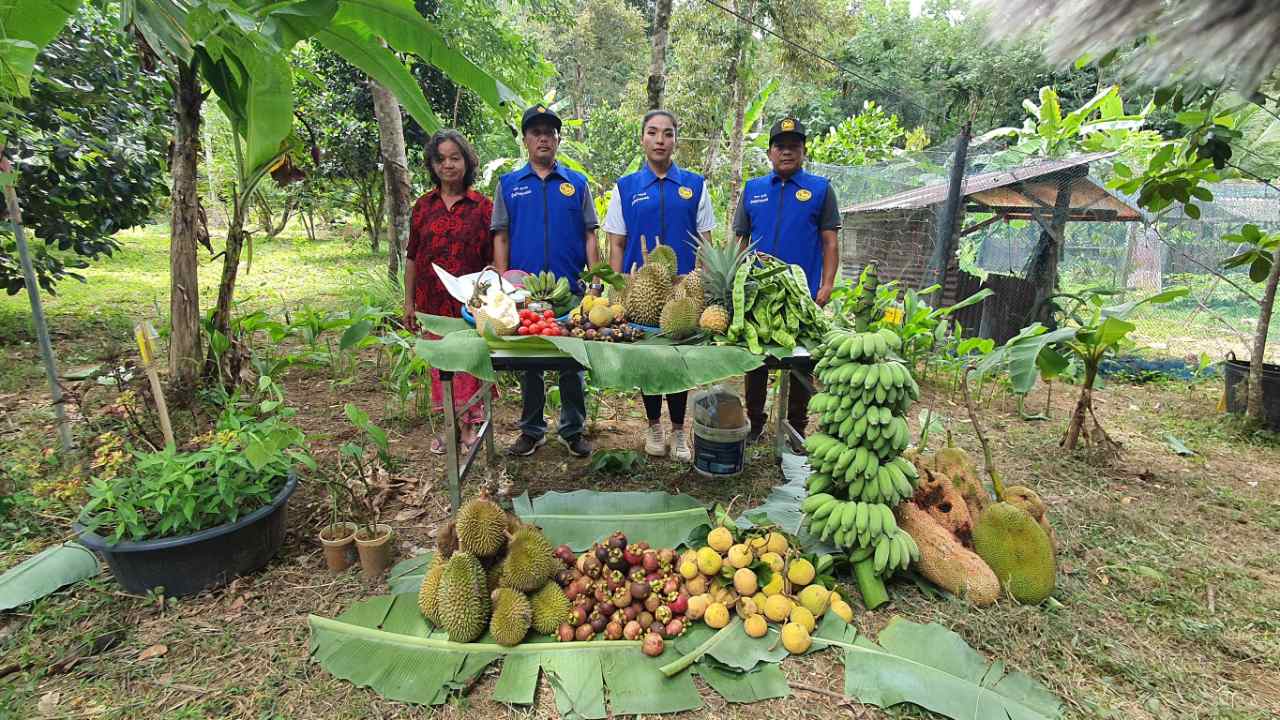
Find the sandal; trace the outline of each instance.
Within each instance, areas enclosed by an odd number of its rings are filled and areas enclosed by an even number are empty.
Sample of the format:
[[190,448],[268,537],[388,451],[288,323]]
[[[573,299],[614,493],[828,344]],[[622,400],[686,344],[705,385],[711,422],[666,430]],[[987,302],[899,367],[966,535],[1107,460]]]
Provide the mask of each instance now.
[[446,454],[446,449],[444,440],[441,436],[437,435],[432,440],[429,450],[433,455],[442,455]]

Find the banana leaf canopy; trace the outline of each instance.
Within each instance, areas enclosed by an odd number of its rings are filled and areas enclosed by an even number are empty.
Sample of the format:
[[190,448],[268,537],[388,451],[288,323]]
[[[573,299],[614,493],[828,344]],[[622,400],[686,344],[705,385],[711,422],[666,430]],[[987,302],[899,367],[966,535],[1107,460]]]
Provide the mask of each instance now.
[[1182,76],[1208,82],[1228,80],[1247,93],[1266,81],[1280,65],[1280,3],[1275,0],[1074,0],[1070,2],[1048,2],[1044,0],[983,0],[982,5],[990,11],[991,28],[1000,37],[1045,31],[1048,55],[1056,61],[1071,62],[1085,54],[1098,58],[1114,49],[1125,49],[1138,40],[1145,40],[1132,59],[1129,68],[1136,76],[1153,81]]

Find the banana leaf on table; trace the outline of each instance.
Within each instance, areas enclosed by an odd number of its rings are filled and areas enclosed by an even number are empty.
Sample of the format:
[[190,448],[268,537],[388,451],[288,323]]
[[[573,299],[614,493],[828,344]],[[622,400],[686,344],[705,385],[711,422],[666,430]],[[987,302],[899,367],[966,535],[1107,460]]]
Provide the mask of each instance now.
[[514,512],[523,522],[539,526],[553,544],[567,544],[576,552],[582,551],[616,531],[624,532],[630,542],[644,541],[657,548],[676,547],[685,541],[693,529],[708,522],[707,509],[696,499],[686,495],[673,495],[663,492],[604,492],[578,490],[567,493],[549,492],[531,500],[527,492],[513,501]]

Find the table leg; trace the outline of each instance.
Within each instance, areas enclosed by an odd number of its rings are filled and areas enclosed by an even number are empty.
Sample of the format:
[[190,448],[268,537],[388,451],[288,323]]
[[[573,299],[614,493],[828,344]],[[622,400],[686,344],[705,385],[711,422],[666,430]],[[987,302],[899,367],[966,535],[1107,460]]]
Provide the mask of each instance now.
[[493,395],[494,385],[484,382],[480,391],[484,393],[483,405],[484,409],[484,421],[487,464],[490,472],[496,470],[497,456],[494,437],[495,433],[493,408],[494,410]]
[[446,475],[449,487],[451,512],[456,512],[461,503],[460,488],[459,453],[457,420],[454,407],[453,378],[453,373],[448,371],[440,371],[440,378],[443,394],[443,402],[445,429],[446,461]]
[[775,440],[775,453],[779,461],[785,451],[788,438],[788,415],[792,373],[788,368],[784,367],[780,372],[777,397],[777,404],[775,410],[776,417]]

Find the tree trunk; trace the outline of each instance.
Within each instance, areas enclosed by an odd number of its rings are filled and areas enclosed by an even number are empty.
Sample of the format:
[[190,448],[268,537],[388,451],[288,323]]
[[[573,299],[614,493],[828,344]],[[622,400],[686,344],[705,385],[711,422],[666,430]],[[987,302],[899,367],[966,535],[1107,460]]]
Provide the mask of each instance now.
[[407,238],[410,208],[410,194],[411,190],[400,105],[391,92],[374,80],[369,79],[375,114],[378,123],[388,221],[388,275],[393,280],[399,280],[401,260]]
[[1247,416],[1258,422],[1265,422],[1266,416],[1264,404],[1263,375],[1267,338],[1277,291],[1277,286],[1280,282],[1280,249],[1272,254],[1272,262],[1265,289],[1260,305],[1259,317],[1254,336],[1248,380]]
[[[738,20],[734,35],[733,50],[728,79],[731,89],[731,108],[734,122],[729,141],[730,179],[730,201],[728,206],[731,213],[737,205],[742,183],[743,145],[744,121],[747,102],[746,81],[742,70],[746,65],[746,56],[750,39],[750,28],[744,20]],[[754,9],[754,0],[739,0],[735,5],[735,10],[744,17],[751,17]]]
[[[230,339],[229,323],[232,301],[235,289],[241,252],[248,233],[243,230],[247,208],[236,199],[233,203],[233,210],[229,222],[218,295],[214,317],[214,328]],[[206,374],[215,369],[214,360],[211,352],[206,369]]]
[[672,0],[657,0],[655,6],[650,71],[647,84],[648,104],[649,109],[657,109],[662,107],[662,100],[665,88],[665,62],[668,43],[670,21],[672,10]]
[[1039,321],[1050,328],[1054,322],[1052,309],[1048,303],[1048,298],[1056,292],[1058,277],[1058,269],[1066,227],[1069,216],[1071,196],[1071,185],[1075,175],[1065,172],[1058,175],[1058,190],[1048,229],[1042,228],[1037,245],[1028,261],[1025,276],[1036,287],[1033,307],[1035,315],[1027,321]]
[[1087,416],[1092,413],[1092,392],[1097,370],[1097,365],[1086,367],[1086,376],[1083,383],[1080,396],[1070,421],[1069,426],[1062,442],[1062,446],[1067,450],[1075,450]]
[[175,85],[175,133],[170,168],[172,180],[171,196],[170,287],[170,311],[169,374],[171,384],[180,391],[191,390],[198,383],[201,364],[200,316],[197,267],[197,244],[203,233],[208,233],[201,217],[197,170],[202,97],[195,67],[180,62]]

